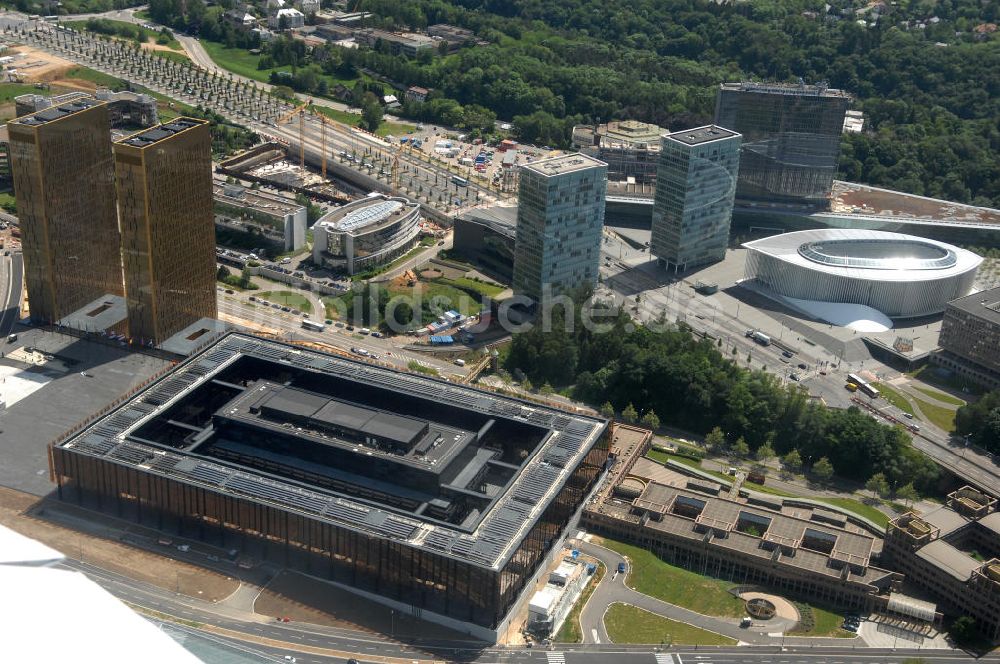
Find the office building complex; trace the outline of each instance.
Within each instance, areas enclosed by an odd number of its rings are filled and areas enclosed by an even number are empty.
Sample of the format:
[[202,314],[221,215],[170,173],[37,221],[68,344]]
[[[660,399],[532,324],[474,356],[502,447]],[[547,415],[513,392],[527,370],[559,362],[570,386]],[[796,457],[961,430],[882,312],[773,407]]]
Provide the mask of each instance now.
[[792,506],[777,496],[755,495],[745,500],[733,500],[720,484],[695,478],[687,480],[685,487],[669,486],[645,478],[642,463],[605,500],[589,506],[584,514],[584,525],[593,532],[636,544],[651,550],[667,562],[719,578],[731,579],[742,584],[759,584],[810,601],[868,612],[884,606],[891,593],[898,589],[903,577],[872,562],[877,540],[850,522],[843,514],[809,505]]
[[607,422],[416,374],[410,374],[246,335],[228,334],[114,408],[51,446],[52,469],[61,499],[227,549],[236,547],[245,559],[271,561],[330,581],[399,610],[492,640],[509,627],[512,610],[527,603],[607,463],[610,439]]
[[741,201],[804,205],[810,207],[827,207],[838,162],[845,117],[851,99],[847,93],[821,86],[806,85],[766,84],[745,82],[722,84],[717,98],[715,124],[740,133],[742,137],[742,149],[736,198]]
[[403,197],[391,197],[379,194],[361,199],[332,210],[319,219],[314,226],[313,260],[315,264],[324,266],[353,275],[389,262],[409,251],[417,241],[421,228],[420,204]]
[[870,307],[890,318],[911,318],[941,313],[949,301],[967,294],[972,288],[982,258],[969,251],[937,241],[904,234],[867,230],[821,229],[787,233],[745,243],[747,251],[745,278],[779,296],[808,301],[854,304]]
[[106,104],[88,99],[80,99],[15,119],[8,124],[11,166],[21,230],[26,282],[32,320],[51,323],[106,295],[122,295],[122,269],[118,223],[115,206],[114,164],[112,157],[109,116]]
[[122,243],[129,335],[141,344],[157,344],[200,319],[216,317],[215,278],[216,274],[210,131],[207,121],[179,117],[173,121],[132,135],[113,144],[122,234]]
[[728,242],[740,155],[740,134],[715,126],[706,126],[664,135],[662,141],[653,212],[650,252],[669,270],[677,272],[724,259]]
[[945,614],[955,616],[968,615],[975,619],[979,631],[992,641],[1000,639],[1000,512],[996,511],[997,500],[970,487],[964,487],[948,495],[948,504],[918,516],[910,512],[892,520],[887,527],[883,558],[896,569],[905,573],[907,578],[934,596]]
[[607,174],[606,164],[584,154],[569,154],[541,160],[521,167],[520,172],[513,287],[515,292],[538,302],[547,291],[552,294],[565,293],[580,287],[596,285],[603,227]]
[[980,384],[993,389],[1000,388],[1000,290],[1000,286],[956,299],[946,305],[938,344],[943,349],[932,358],[934,362],[970,378]]

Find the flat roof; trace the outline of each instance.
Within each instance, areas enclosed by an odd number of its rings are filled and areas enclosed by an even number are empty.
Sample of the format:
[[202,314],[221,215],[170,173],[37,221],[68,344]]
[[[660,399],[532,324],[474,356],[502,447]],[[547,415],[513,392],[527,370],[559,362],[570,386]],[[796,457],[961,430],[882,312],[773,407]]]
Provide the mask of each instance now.
[[1000,325],[1000,286],[987,290],[981,291],[959,298],[948,303],[948,308],[954,308],[994,324]]
[[719,85],[721,90],[768,94],[794,95],[802,96],[839,97],[851,98],[850,94],[845,91],[824,86],[801,83],[796,84],[788,83],[767,83],[747,81],[741,82],[725,82]]
[[[607,420],[573,413],[417,374],[408,373],[240,333],[230,333],[204,348],[107,413],[102,414],[71,437],[57,444],[59,448],[220,493],[268,504],[313,518],[491,569],[502,567],[607,429]],[[338,387],[377,394],[396,403],[409,402],[414,409],[430,404],[451,416],[478,422],[494,421],[493,430],[506,425],[510,431],[537,431],[540,437],[526,458],[502,466],[516,469],[468,528],[408,512],[397,507],[196,453],[178,446],[146,440],[134,434],[145,426],[160,422],[188,399],[200,398],[202,386],[227,385],[223,379],[228,371],[258,371],[271,377],[278,372],[306,381],[335,381]],[[228,395],[245,389],[230,383]]]
[[921,515],[919,519],[939,529],[941,537],[947,536],[965,526],[971,521],[946,505],[942,505],[935,509]]
[[160,343],[156,348],[185,357],[206,344],[211,340],[215,339],[231,329],[229,325],[219,319],[203,317],[187,326],[169,337]]
[[581,153],[572,153],[548,158],[532,162],[521,166],[522,169],[547,177],[559,176],[587,169],[600,168],[607,168],[607,164],[597,159]]
[[935,539],[918,550],[916,555],[959,580],[966,581],[970,578],[973,572],[981,567],[982,563],[976,560],[943,539]]
[[13,124],[28,126],[38,126],[64,118],[103,104],[104,102],[89,98],[80,98],[70,102],[46,108],[10,121]]
[[104,331],[127,319],[127,304],[124,296],[108,294],[96,299],[59,320],[58,325],[75,329],[94,332]]
[[[767,557],[771,553],[760,547],[760,543],[767,542],[795,550],[795,556],[781,558],[784,564],[804,567],[827,574],[839,575],[841,571],[825,566],[828,559],[838,560],[866,570],[875,544],[873,538],[813,520],[799,518],[750,504],[733,501],[723,497],[650,482],[635,504],[646,509],[656,505],[655,511],[662,513],[662,521],[651,520],[646,525],[651,528],[668,530],[677,534],[687,533],[693,537],[701,537],[695,531],[695,526],[700,525],[727,533],[726,537],[712,541],[719,546],[737,546],[726,542],[732,537],[734,542],[749,536],[757,545],[746,543],[740,545],[741,550],[759,549],[759,555]],[[832,540],[831,553],[826,554],[803,547],[803,540],[808,537]],[[672,512],[673,506],[679,502],[700,507],[700,515],[694,520]],[[762,524],[757,538],[736,529],[741,520]],[[814,556],[820,556],[824,562],[819,564]]]
[[714,125],[708,125],[697,128],[664,134],[662,138],[666,140],[675,141],[690,146],[700,145],[720,140],[728,139],[739,136],[739,133]]
[[171,121],[138,132],[116,142],[116,145],[126,145],[143,149],[194,127],[209,124],[205,120],[183,117],[178,117]]
[[[229,185],[213,181],[213,195],[227,204],[237,205],[272,214],[293,214],[305,208],[301,204],[281,196],[244,187],[240,185]],[[226,194],[226,187],[237,187],[241,189],[239,196],[230,196]]]
[[910,220],[925,220],[963,223],[1000,224],[1000,210],[994,208],[980,207],[875,187],[863,184],[834,180],[831,195],[831,212],[840,215],[858,215],[863,218],[872,216],[889,217],[904,223]]

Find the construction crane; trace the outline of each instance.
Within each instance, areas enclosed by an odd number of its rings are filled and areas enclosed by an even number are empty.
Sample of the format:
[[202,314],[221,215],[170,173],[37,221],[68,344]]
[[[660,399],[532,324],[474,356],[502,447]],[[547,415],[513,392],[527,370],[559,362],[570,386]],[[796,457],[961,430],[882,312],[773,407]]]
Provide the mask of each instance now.
[[281,124],[291,120],[296,114],[299,118],[299,125],[298,129],[299,137],[300,167],[305,168],[305,148],[304,125],[306,110],[311,106],[311,102],[307,101],[301,105],[282,116],[277,120],[275,124]]

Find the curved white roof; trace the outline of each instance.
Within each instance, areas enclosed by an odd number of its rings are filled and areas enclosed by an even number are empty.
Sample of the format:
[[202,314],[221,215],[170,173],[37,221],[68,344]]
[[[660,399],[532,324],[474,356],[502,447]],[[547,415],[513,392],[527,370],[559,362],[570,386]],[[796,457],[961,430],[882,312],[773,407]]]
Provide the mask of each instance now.
[[981,257],[969,251],[938,241],[911,235],[881,231],[856,229],[819,229],[786,233],[744,243],[745,248],[772,256],[787,263],[827,274],[857,279],[910,282],[936,280],[965,273],[977,268],[982,261]]

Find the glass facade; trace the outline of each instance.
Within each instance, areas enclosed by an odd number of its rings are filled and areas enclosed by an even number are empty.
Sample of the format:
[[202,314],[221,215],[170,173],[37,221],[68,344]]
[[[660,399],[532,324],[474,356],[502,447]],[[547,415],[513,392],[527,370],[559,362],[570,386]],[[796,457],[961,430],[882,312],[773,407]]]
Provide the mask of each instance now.
[[736,180],[740,162],[740,135],[717,127],[703,127],[697,129],[665,135],[662,139],[661,155],[654,204],[650,252],[673,270],[680,271],[723,259],[728,245]]
[[563,487],[499,568],[489,568],[423,548],[418,544],[370,535],[321,518],[200,486],[144,468],[95,457],[68,447],[53,446],[51,460],[60,499],[159,530],[224,548],[237,548],[245,557],[270,561],[412,606],[417,617],[423,610],[489,628],[499,625],[596,482],[608,459],[610,428],[602,434]]
[[36,114],[20,118],[8,123],[11,167],[21,230],[26,284],[32,319],[43,322],[54,322],[107,294],[122,295],[122,268],[117,214],[115,208],[114,167],[111,150],[110,123],[106,104],[90,102],[45,109]]
[[418,205],[408,199],[381,196],[357,201],[336,210],[318,221],[314,227],[314,237],[313,258],[316,263],[339,269],[343,269],[352,274],[389,262],[412,248],[419,235],[421,217]]
[[743,139],[736,198],[740,200],[798,204],[814,207],[827,207],[837,169],[843,124],[851,98],[845,93],[816,86],[744,83],[722,85],[717,98],[715,124],[740,133]]
[[513,284],[514,292],[539,301],[548,284],[552,294],[564,293],[583,286],[593,286],[597,283],[607,181],[607,165],[595,159],[578,154],[543,160],[521,168],[519,179],[519,191]]
[[208,123],[200,120],[179,119],[166,127],[179,126],[172,134],[157,128],[137,135],[159,137],[146,143],[133,137],[114,143],[117,188],[121,218],[122,243],[129,335],[141,343],[159,343],[201,318],[215,318],[217,314],[215,283],[215,238],[211,168],[211,138]]

